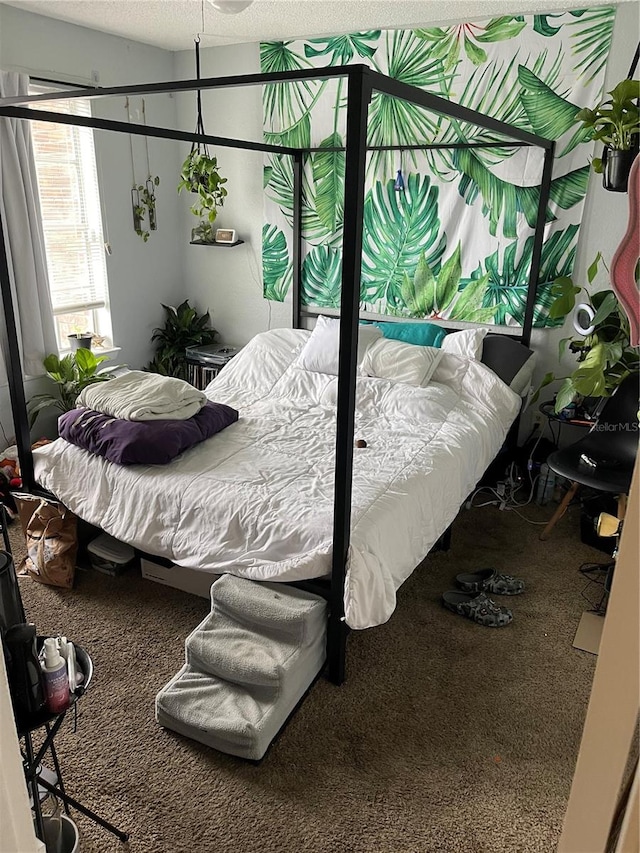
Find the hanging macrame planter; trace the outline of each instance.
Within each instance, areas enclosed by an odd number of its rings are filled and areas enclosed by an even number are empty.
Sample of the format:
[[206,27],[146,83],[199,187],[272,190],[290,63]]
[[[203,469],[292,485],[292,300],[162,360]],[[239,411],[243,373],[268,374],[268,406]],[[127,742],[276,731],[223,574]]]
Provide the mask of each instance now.
[[[161,181],[158,176],[152,177],[151,173],[148,143],[148,137],[145,136],[147,175],[147,181],[143,184],[137,182],[135,172],[135,161],[132,136],[129,134],[131,162],[132,182],[131,196],[133,223],[134,230],[144,243],[148,241],[151,231],[157,230],[157,216],[155,190]],[[127,98],[125,104],[128,122],[131,123],[129,98]],[[143,122],[146,128],[146,118],[145,103],[142,99],[142,106]]]
[[[152,176],[149,151],[148,137],[145,135],[146,166],[147,164],[147,178],[144,185],[138,187],[142,204],[146,207],[149,225],[149,231],[157,231],[157,220],[156,197],[155,192],[160,183],[159,176]],[[143,123],[146,128],[147,125],[145,100],[142,98],[142,107]]]
[[[216,156],[210,155],[207,144],[194,142],[189,153],[182,166],[178,192],[186,190],[198,196],[190,209],[193,214],[201,219],[200,223],[192,229],[191,238],[192,242],[205,243],[213,243],[215,235],[213,224],[217,216],[217,208],[223,206],[227,191],[223,185],[228,181],[220,175]],[[205,135],[202,113],[201,90],[197,89],[197,114],[196,133]],[[199,50],[200,40],[198,36],[195,40],[196,79],[200,81],[200,63]]]

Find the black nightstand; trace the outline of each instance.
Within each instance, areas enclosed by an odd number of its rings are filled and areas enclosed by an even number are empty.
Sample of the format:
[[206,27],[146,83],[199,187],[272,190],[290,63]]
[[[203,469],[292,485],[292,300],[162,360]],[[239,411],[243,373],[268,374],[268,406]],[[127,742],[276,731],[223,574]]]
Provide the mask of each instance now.
[[242,347],[229,344],[222,344],[218,344],[186,348],[187,378],[190,383],[200,390],[204,389],[218,374],[229,361],[241,351]]
[[[597,419],[590,420],[585,417],[575,417],[567,418],[555,413],[555,404],[553,400],[539,404],[539,411],[547,418],[554,444],[558,448],[561,429],[563,425],[592,428]],[[554,422],[558,424],[557,437],[554,433],[553,426]]]

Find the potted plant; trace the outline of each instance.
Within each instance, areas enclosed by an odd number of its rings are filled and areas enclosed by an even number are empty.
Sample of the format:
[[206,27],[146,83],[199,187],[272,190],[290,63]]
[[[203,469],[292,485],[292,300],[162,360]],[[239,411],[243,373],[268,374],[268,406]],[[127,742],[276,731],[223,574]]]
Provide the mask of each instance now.
[[638,135],[640,131],[640,113],[637,103],[640,93],[640,80],[624,79],[608,93],[610,97],[603,101],[594,109],[584,108],[576,114],[576,121],[581,121],[584,128],[593,130],[592,138],[604,142],[603,158],[594,158],[592,164],[595,171],[603,174],[603,185],[605,189],[618,192],[626,192],[629,172],[634,159],[638,152]]
[[198,196],[191,208],[191,212],[202,219],[200,223],[192,232],[192,238],[193,242],[208,243],[214,242],[214,235],[213,224],[217,216],[217,208],[223,206],[227,191],[223,185],[228,181],[219,174],[217,158],[209,155],[206,149],[193,148],[183,164],[181,170],[181,179],[178,185],[178,191],[187,190]]
[[187,378],[186,347],[205,345],[213,343],[217,337],[217,331],[211,328],[209,311],[200,316],[196,309],[190,306],[187,299],[177,307],[162,305],[167,315],[164,327],[154,329],[152,341],[156,342],[156,352],[154,358],[145,369],[150,372],[177,377],[183,379]]
[[68,335],[69,344],[72,351],[75,351],[81,348],[84,349],[91,349],[91,346],[93,337],[93,333],[89,332],[76,332]]
[[[630,345],[628,319],[614,292],[610,288],[590,293],[586,288],[576,285],[570,277],[560,277],[553,283],[552,292],[555,298],[549,309],[549,316],[553,319],[560,319],[575,310],[574,325],[578,336],[565,338],[560,341],[560,356],[568,349],[577,356],[577,366],[568,376],[558,377],[552,372],[546,374],[532,402],[536,399],[541,389],[553,381],[563,379],[555,399],[555,412],[559,413],[573,404],[583,402],[585,398],[601,398],[610,396],[614,389],[631,373],[640,372],[640,351]],[[595,280],[602,257],[599,252],[587,273],[589,285]],[[581,303],[576,307],[576,298],[582,291]]]
[[102,370],[98,372],[99,365],[109,357],[105,356],[95,356],[89,349],[81,348],[75,352],[67,355],[60,359],[56,354],[49,354],[42,362],[48,377],[56,384],[56,394],[41,394],[35,395],[27,402],[27,410],[30,428],[33,426],[39,412],[46,408],[55,407],[62,412],[69,411],[75,407],[76,398],[83,389],[89,385],[110,379],[110,370]]

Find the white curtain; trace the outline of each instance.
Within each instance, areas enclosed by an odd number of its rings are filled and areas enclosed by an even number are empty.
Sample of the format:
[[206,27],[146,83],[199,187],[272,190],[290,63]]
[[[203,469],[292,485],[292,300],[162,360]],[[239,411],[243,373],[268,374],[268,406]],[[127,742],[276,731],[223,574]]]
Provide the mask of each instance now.
[[[43,375],[42,359],[48,353],[57,352],[57,348],[46,261],[45,248],[30,127],[30,122],[0,117],[0,208],[7,251],[19,343],[21,351],[23,373],[27,376]],[[28,94],[29,77],[24,74],[0,71],[0,97],[7,97]]]

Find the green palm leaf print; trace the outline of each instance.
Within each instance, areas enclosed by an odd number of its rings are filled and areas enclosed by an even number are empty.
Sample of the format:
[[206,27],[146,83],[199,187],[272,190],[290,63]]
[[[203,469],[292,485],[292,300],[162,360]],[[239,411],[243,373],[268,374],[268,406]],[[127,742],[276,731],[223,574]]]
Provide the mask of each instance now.
[[305,257],[302,268],[301,294],[303,304],[323,307],[340,308],[342,259],[341,252],[326,246],[319,246],[314,248]]
[[[310,111],[320,96],[326,85],[326,81],[311,80],[283,83],[266,83],[263,90],[264,140],[288,145],[304,147],[310,145]],[[313,66],[308,60],[290,48],[291,42],[262,42],[260,49],[261,72],[272,73],[299,70]]]
[[[318,151],[312,155],[312,172],[314,187],[315,208],[318,218],[329,232],[333,233],[342,227],[344,204],[344,185],[345,151]],[[343,144],[342,137],[337,132],[320,142],[320,148],[341,148]]]
[[[327,209],[330,180],[322,186],[324,195],[320,203],[325,205],[323,212],[326,217],[325,222],[322,221],[316,208],[316,203],[314,186],[309,168],[304,168],[302,184],[302,232],[305,240],[315,245],[322,243],[336,247],[341,245],[342,231],[342,219],[336,219],[336,228],[332,228],[332,219]],[[293,178],[293,166],[291,158],[286,155],[273,155],[268,163],[268,179],[265,189],[267,197],[277,205],[291,227],[293,224],[294,193]],[[336,201],[340,206],[338,211],[342,211],[342,203],[338,189],[336,189]]]
[[[495,132],[374,91],[369,107],[367,141],[370,147],[397,147],[392,151],[370,151],[367,156],[363,231],[361,305],[371,311],[407,317],[436,317],[482,323],[523,323],[540,187],[530,185],[542,168],[541,152],[523,149]],[[498,17],[480,22],[411,30],[372,30],[300,40],[274,41],[261,45],[261,68],[265,73],[362,63],[383,74],[519,128],[556,141],[555,159],[546,224],[534,318],[538,327],[559,322],[548,316],[553,279],[572,272],[579,220],[589,177],[588,156],[592,140],[575,118],[581,107],[600,98],[615,9],[607,7],[566,12]],[[264,86],[264,140],[306,148],[302,178],[302,244],[301,297],[304,302],[334,309],[340,303],[344,209],[347,82],[342,78]],[[265,159],[264,293],[269,298],[283,300],[292,281],[291,236],[294,203],[292,157],[268,154]],[[406,186],[405,192],[394,192],[393,179],[401,166]]]
[[610,48],[615,18],[615,7],[605,7],[603,8],[594,8],[571,13],[577,20],[570,22],[568,26],[572,28],[572,52],[578,59],[573,69],[580,73],[580,78],[589,83],[602,71],[606,63]]
[[563,17],[563,13],[557,14],[538,14],[534,15],[534,32],[548,38],[551,38],[559,32],[563,25],[556,27],[551,24],[548,19],[554,19]]
[[264,224],[262,234],[263,293],[266,299],[280,302],[284,301],[290,282],[292,266],[284,233],[274,225]]
[[394,192],[394,180],[376,183],[366,197],[363,222],[362,277],[362,302],[373,304],[381,299],[392,305],[401,303],[400,293],[406,273],[413,276],[423,251],[430,266],[435,267],[439,262],[445,247],[445,237],[439,237],[440,223],[438,213],[438,189],[430,184],[429,177],[413,173],[407,177],[405,192]]
[[446,317],[455,320],[473,322],[491,322],[496,312],[496,307],[481,307],[484,294],[489,278],[489,273],[473,281],[461,286],[461,251],[459,243],[451,257],[443,262],[440,271],[436,276],[431,269],[423,253],[420,258],[413,279],[405,272],[402,285],[394,303],[391,307],[394,314],[408,314],[413,317]]
[[[523,129],[532,130],[521,99],[521,90],[517,83],[517,71],[520,63],[517,54],[508,62],[495,61],[474,70],[460,94],[458,103],[467,107]],[[494,141],[496,136],[495,132],[440,116],[437,141],[441,143],[471,142],[478,143]],[[426,152],[430,170],[446,181],[456,180],[457,168],[454,163],[451,149],[442,148]],[[533,61],[531,71],[545,84],[552,87],[556,84],[562,68],[559,55],[549,61],[548,54],[544,53]],[[495,147],[475,149],[476,157],[488,168],[503,162],[519,149],[513,147],[496,145]]]
[[591,130],[576,126],[576,115],[580,111],[580,107],[573,104],[556,93],[525,66],[520,65],[518,69],[518,79],[523,89],[521,93],[521,99],[531,126],[535,133],[548,139],[557,140],[570,129],[574,128],[574,134],[563,150],[558,156],[564,156],[579,144],[589,138]]
[[[511,320],[520,325],[524,322],[524,317],[533,249],[533,237],[528,237],[521,255],[517,261],[518,242],[509,243],[500,257],[499,249],[485,259],[467,280],[468,284],[488,276],[482,300],[482,306],[495,308],[495,322],[504,324]],[[534,320],[535,326],[558,325],[563,321],[551,321],[548,317],[548,310],[555,298],[552,289],[555,279],[570,272],[573,266],[576,248],[577,225],[571,225],[566,230],[555,232],[543,245],[541,256]]]
[[[448,93],[451,75],[445,73],[441,59],[432,59],[429,43],[415,37],[409,30],[386,33],[384,57],[379,50],[371,62],[375,69],[405,83],[422,88],[437,95],[444,96]],[[417,144],[429,142],[433,139],[438,127],[438,117],[414,104],[390,97],[380,92],[374,92],[370,106],[368,125],[368,144],[372,146],[384,145]],[[370,157],[367,175],[384,180],[394,174],[396,154],[386,151],[373,151]],[[415,165],[417,160],[410,154]]]
[[461,43],[468,58],[475,66],[487,62],[487,53],[477,43],[489,43],[501,41],[516,37],[526,25],[525,21],[508,15],[498,18],[492,19],[486,26],[466,23],[444,28],[439,27],[413,30],[416,37],[428,41],[432,44],[431,58],[443,59],[445,70],[453,70],[459,61]]
[[[539,186],[518,186],[496,176],[482,164],[474,151],[461,149],[453,153],[453,160],[463,174],[459,183],[459,192],[468,204],[473,204],[479,193],[483,200],[482,213],[489,216],[489,233],[496,236],[498,224],[502,219],[502,229],[505,237],[513,238],[517,237],[518,214],[523,214],[529,227],[535,227],[539,194]],[[568,209],[580,201],[585,196],[588,179],[588,165],[555,179],[551,183],[550,200],[563,209]],[[546,209],[546,222],[553,221],[554,216],[550,209]]]
[[[375,30],[334,37],[311,39],[304,44],[305,57],[312,58],[331,55],[330,65],[342,65],[350,63],[355,54],[365,59],[371,59],[378,47],[366,42],[376,42],[380,39],[381,30]],[[315,48],[310,45],[325,45],[321,48]]]

